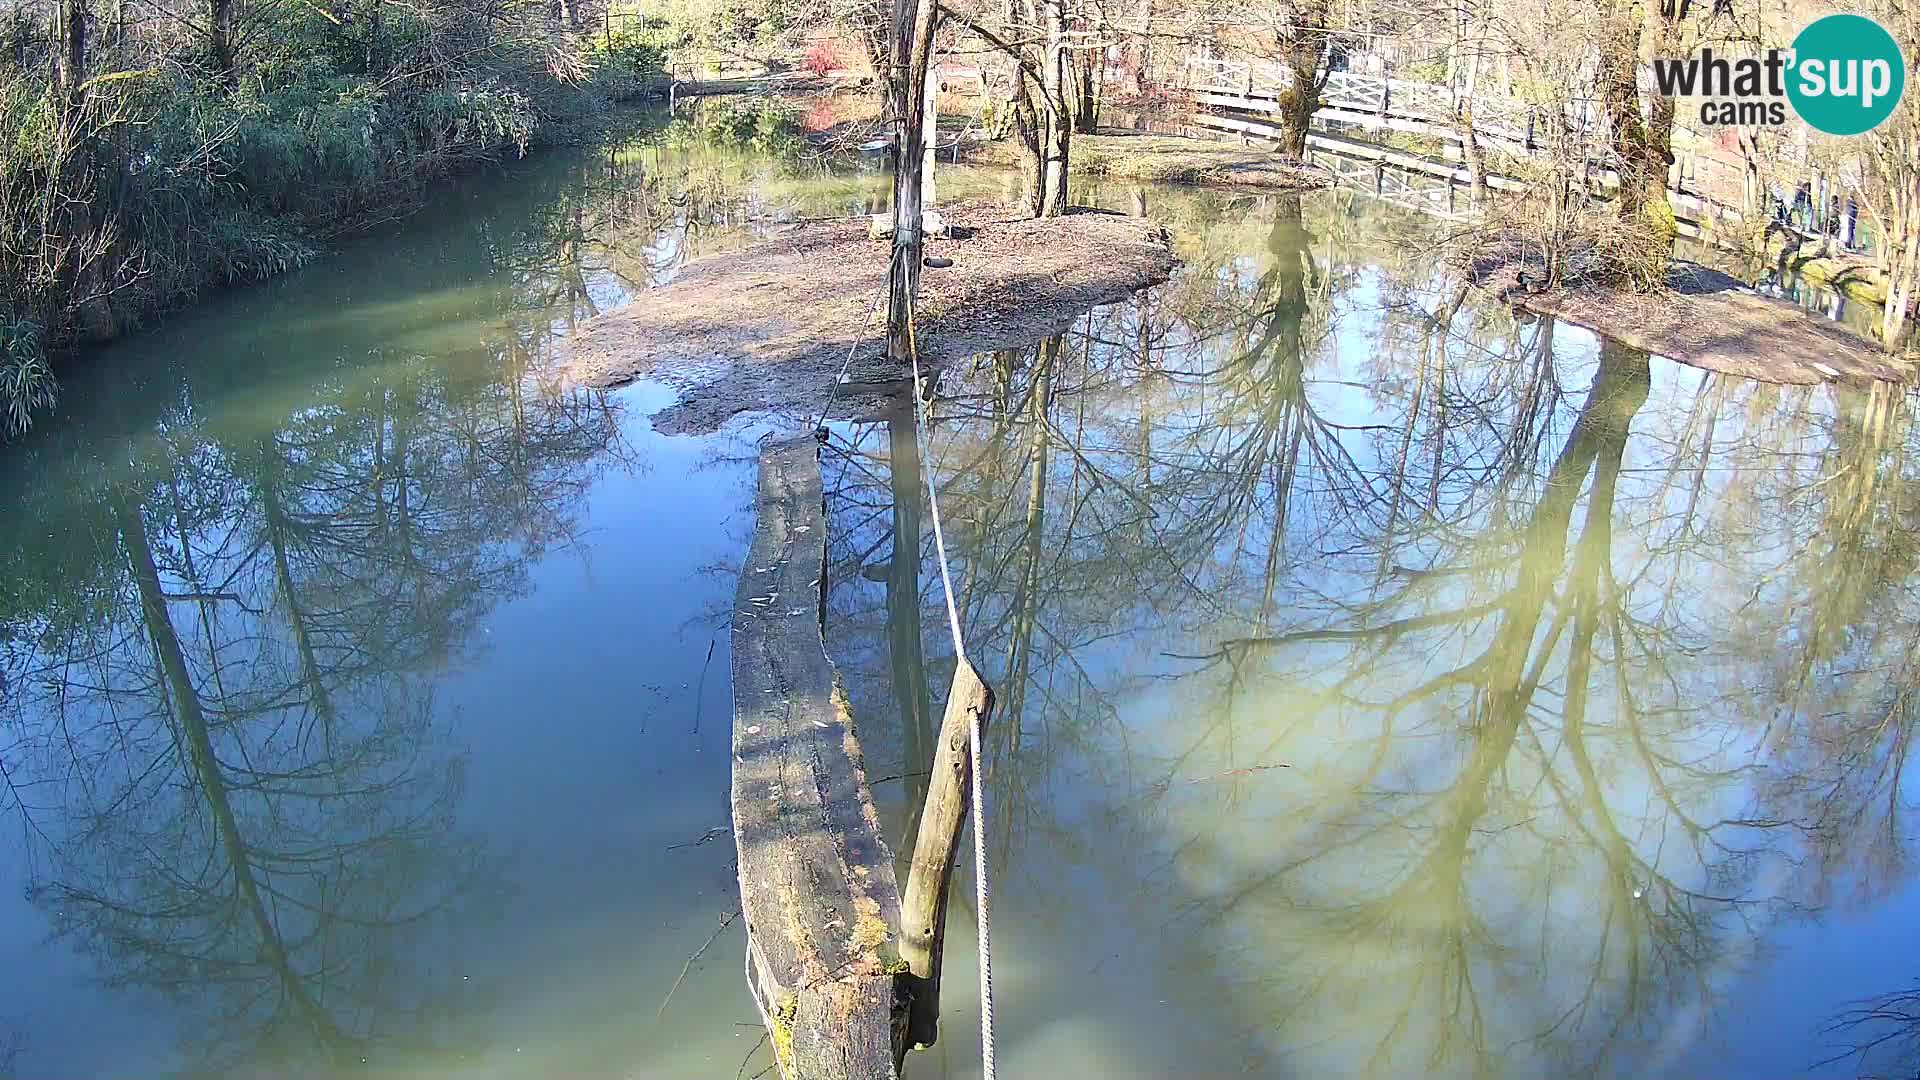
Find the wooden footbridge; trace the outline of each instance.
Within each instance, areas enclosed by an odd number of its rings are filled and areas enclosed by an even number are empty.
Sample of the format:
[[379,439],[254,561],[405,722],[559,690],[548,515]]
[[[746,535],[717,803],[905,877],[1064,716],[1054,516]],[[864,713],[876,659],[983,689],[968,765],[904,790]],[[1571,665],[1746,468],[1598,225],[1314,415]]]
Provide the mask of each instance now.
[[[1472,183],[1456,109],[1458,93],[1449,85],[1336,70],[1327,75],[1307,140],[1309,160],[1333,173],[1341,183],[1393,203],[1451,219],[1466,219],[1472,212],[1462,191]],[[1197,127],[1250,139],[1280,140],[1282,128],[1275,118],[1282,94],[1291,86],[1291,72],[1280,64],[1197,58],[1187,65],[1187,84],[1197,107],[1191,119]],[[1482,150],[1486,186],[1495,191],[1523,191],[1527,184],[1512,167],[1520,161],[1546,159],[1550,114],[1542,107],[1504,94],[1476,91],[1471,98],[1472,131]],[[1605,119],[1596,101],[1576,100],[1565,109],[1564,135],[1585,150],[1589,188],[1602,199],[1618,187],[1618,172],[1605,162]],[[1734,212],[1688,191],[1668,190],[1681,236],[1698,237]],[[1440,148],[1438,156],[1387,145],[1377,138],[1382,132],[1414,136]]]
[[[1373,130],[1392,130],[1460,142],[1455,123],[1456,92],[1448,85],[1343,71],[1327,73],[1315,119]],[[1187,64],[1188,85],[1198,103],[1231,111],[1272,114],[1282,93],[1291,85],[1291,72],[1283,66],[1267,63],[1196,59]],[[1477,92],[1471,97],[1476,136],[1530,153],[1541,149],[1546,117],[1543,108],[1506,95]],[[1605,135],[1597,103],[1581,100],[1567,110],[1568,129],[1576,139],[1596,141]]]

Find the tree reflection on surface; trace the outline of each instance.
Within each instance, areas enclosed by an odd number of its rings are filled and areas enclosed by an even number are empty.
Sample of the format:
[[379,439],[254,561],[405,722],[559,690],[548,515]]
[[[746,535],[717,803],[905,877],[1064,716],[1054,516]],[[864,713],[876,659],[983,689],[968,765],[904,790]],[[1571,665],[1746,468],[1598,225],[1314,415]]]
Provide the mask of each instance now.
[[[1036,349],[988,357],[948,380],[933,449],[971,653],[987,657],[1005,709],[991,740],[1001,895],[1036,894],[1025,910],[1083,911],[1129,897],[1082,949],[1147,933],[1173,937],[1173,973],[1142,957],[1128,976],[1159,980],[1215,1038],[1188,1053],[1196,1067],[1329,1075],[1514,1076],[1658,1072],[1679,1067],[1781,921],[1817,920],[1844,892],[1869,902],[1904,884],[1911,804],[1902,791],[1915,631],[1908,405],[1903,397],[1762,386],[1685,369],[1544,321],[1518,321],[1400,253],[1391,227],[1356,231],[1343,196],[1265,199],[1237,245],[1206,231],[1186,244],[1187,271],[1134,303],[1103,309]],[[851,656],[869,655],[872,623],[852,583],[836,588],[836,624]],[[878,541],[836,507],[849,562]],[[885,710],[886,690],[854,675],[856,703]],[[942,687],[952,658],[928,639],[929,682]],[[893,500],[847,473],[839,499]]]

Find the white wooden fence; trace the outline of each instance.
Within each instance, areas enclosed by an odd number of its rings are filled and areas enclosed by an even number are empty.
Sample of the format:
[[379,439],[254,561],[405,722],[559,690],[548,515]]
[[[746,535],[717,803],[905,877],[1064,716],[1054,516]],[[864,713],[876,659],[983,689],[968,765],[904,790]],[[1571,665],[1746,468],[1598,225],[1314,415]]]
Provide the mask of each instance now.
[[[1332,120],[1453,138],[1457,90],[1449,85],[1344,71],[1327,73],[1316,114]],[[1275,112],[1279,95],[1292,84],[1291,70],[1280,64],[1198,57],[1187,63],[1187,86],[1203,104],[1260,112]],[[1536,151],[1547,135],[1543,122],[1548,114],[1539,106],[1504,94],[1475,91],[1471,100],[1475,135]],[[1603,135],[1602,114],[1591,100],[1579,100],[1568,106],[1568,128],[1580,141],[1597,140]]]

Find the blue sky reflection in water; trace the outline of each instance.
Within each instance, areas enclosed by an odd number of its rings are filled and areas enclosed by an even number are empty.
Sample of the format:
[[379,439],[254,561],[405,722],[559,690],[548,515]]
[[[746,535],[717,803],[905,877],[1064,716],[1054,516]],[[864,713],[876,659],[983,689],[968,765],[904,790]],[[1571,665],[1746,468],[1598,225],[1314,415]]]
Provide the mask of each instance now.
[[[1601,346],[1582,330],[1523,323],[1452,292],[1420,252],[1425,226],[1334,194],[1287,198],[1164,188],[1108,188],[1096,200],[1173,226],[1188,266],[1167,286],[1078,322],[1061,340],[956,371],[934,442],[973,648],[1002,690],[993,769],[1002,1056],[1010,1076],[1789,1076],[1828,1054],[1820,1026],[1849,1000],[1920,976],[1901,929],[1913,912],[1903,771],[1914,620],[1905,402],[1732,382]],[[881,189],[877,177],[639,137],[466,179],[428,211],[284,281],[213,300],[73,377],[63,415],[0,460],[3,804],[0,965],[0,1053],[18,1077],[258,1074],[720,1076],[764,1067],[734,927],[706,952],[656,1020],[674,978],[734,902],[726,819],[727,609],[748,531],[754,439],[796,418],[743,418],[707,437],[660,438],[646,421],[669,391],[579,392],[554,377],[568,326],[796,214],[860,213]],[[850,685],[888,819],[902,831],[950,659],[903,422],[842,423],[859,450],[827,460],[833,547],[830,646]],[[966,1076],[974,1058],[970,903],[960,899],[951,936],[947,1038],[910,1062],[910,1076]],[[954,170],[943,192],[1004,192],[1008,174]]]

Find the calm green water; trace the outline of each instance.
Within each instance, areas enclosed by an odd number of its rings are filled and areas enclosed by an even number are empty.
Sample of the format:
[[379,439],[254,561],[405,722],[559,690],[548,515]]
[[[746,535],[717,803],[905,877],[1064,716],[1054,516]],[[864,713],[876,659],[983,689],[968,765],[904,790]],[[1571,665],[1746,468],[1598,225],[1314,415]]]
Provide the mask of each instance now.
[[576,321],[631,298],[695,251],[731,242],[753,205],[673,202],[688,156],[639,146],[549,155],[448,186],[432,208],[286,280],[225,296],[111,350],[69,380],[63,414],[0,458],[5,568],[0,574],[0,760],[8,787],[0,795],[0,1056],[19,1077],[202,1075],[718,1075],[739,1065],[739,937],[723,937],[654,1021],[682,963],[735,904],[727,839],[684,848],[727,820],[731,569],[750,530],[752,424],[701,441],[654,436],[646,417],[667,401],[645,386],[615,397],[559,388],[554,348]]
[[[1904,776],[1917,627],[1908,403],[1716,379],[1461,300],[1418,253],[1425,225],[1331,193],[1305,199],[1124,187],[1090,197],[1173,226],[1187,266],[1168,285],[1086,317],[1061,338],[952,372],[932,445],[971,651],[1001,690],[991,769],[1001,1067],[1005,1076],[1800,1076],[1861,1032],[1822,1033],[1846,1002],[1920,977]],[[456,182],[429,209],[280,282],[218,298],[73,374],[61,416],[0,456],[0,971],[0,1075],[728,1076],[764,1068],[736,923],[688,964],[735,904],[727,823],[729,601],[748,534],[755,440],[794,417],[743,417],[707,437],[659,437],[647,420],[671,395],[646,384],[609,394],[567,389],[554,377],[569,327],[791,217],[865,212],[879,178],[640,134]],[[903,835],[951,659],[908,420],[841,423],[826,463],[832,544],[829,646],[848,681],[891,826]],[[946,1039],[909,1061],[909,1076],[977,1075],[969,902],[955,901]],[[955,170],[940,183],[953,196],[1007,192],[1009,175]]]

